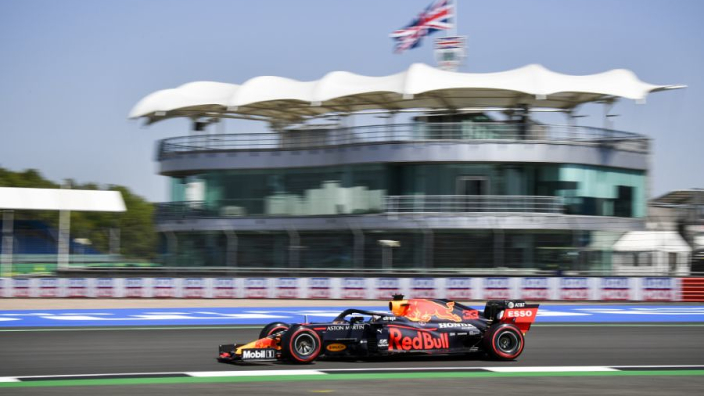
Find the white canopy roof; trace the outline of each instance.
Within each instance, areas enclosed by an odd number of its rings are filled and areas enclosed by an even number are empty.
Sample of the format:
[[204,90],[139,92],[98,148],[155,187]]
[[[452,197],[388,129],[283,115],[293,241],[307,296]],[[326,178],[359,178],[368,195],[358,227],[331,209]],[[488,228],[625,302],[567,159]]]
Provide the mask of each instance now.
[[189,83],[176,88],[157,91],[141,99],[129,113],[130,118],[146,117],[150,123],[172,117],[206,117],[226,114],[259,117],[271,120],[296,121],[308,117],[337,112],[347,113],[374,109],[393,110],[410,109],[449,109],[498,107],[510,108],[522,105],[547,108],[569,109],[586,102],[624,98],[642,101],[651,92],[684,87],[676,85],[654,85],[640,81],[633,72],[621,68],[593,75],[577,76],[553,72],[540,65],[529,65],[509,71],[494,73],[464,73],[444,71],[422,64],[414,64],[404,72],[382,77],[369,77],[341,71],[330,72],[319,80],[305,82],[281,77],[265,76],[252,78],[241,85],[203,81]]
[[121,193],[117,191],[106,191],[59,189],[21,188],[7,187],[0,187],[0,209],[24,210],[89,211],[124,212],[126,208]]
[[691,248],[676,231],[631,231],[623,235],[613,246],[613,251],[628,252],[645,252],[652,251],[675,252],[690,252]]

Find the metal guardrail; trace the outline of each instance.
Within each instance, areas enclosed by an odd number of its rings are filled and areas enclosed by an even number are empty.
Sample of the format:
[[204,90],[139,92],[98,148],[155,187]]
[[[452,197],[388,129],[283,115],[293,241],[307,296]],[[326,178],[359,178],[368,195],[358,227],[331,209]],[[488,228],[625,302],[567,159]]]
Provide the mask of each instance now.
[[[474,196],[452,195],[413,195],[411,196],[385,196],[383,210],[376,213],[396,214],[411,213],[481,213],[490,212],[513,213],[549,213],[558,214],[563,213],[564,208],[562,197],[546,196],[506,196],[492,195]],[[155,216],[157,220],[168,220],[184,218],[197,218],[250,217],[269,216],[274,217],[301,216],[294,214],[266,214],[264,208],[265,199],[246,199],[242,200],[221,200],[212,202],[194,201],[157,203]],[[245,210],[245,204],[249,207],[258,207],[262,210]]]
[[[643,277],[678,276],[670,273],[654,274],[644,274],[638,271],[627,272],[621,271],[617,273],[611,270],[547,270],[535,268],[490,267],[482,268],[397,268],[389,269],[355,268],[340,269],[330,268],[281,268],[259,267],[183,267],[164,266],[149,268],[72,267],[57,272],[58,276],[117,277],[144,277],[155,276],[176,277],[199,276],[209,277],[220,276],[301,276],[358,277],[363,276],[386,277],[448,277],[452,276],[497,277],[602,277],[606,276],[627,277]],[[704,277],[704,272],[690,272],[689,277]]]
[[500,122],[477,123],[471,122],[458,123],[417,123],[362,126],[356,127],[296,129],[277,132],[195,135],[164,139],[160,141],[157,155],[159,160],[182,153],[243,150],[284,150],[307,149],[351,145],[385,143],[439,141],[463,141],[543,143],[545,142],[608,146],[616,149],[640,152],[648,152],[648,137],[632,133],[599,128],[580,126],[536,124],[523,124]]
[[547,196],[514,196],[482,195],[477,196],[459,195],[420,195],[416,196],[387,196],[385,213],[461,213],[494,212],[555,213],[563,213],[564,205],[561,197]]

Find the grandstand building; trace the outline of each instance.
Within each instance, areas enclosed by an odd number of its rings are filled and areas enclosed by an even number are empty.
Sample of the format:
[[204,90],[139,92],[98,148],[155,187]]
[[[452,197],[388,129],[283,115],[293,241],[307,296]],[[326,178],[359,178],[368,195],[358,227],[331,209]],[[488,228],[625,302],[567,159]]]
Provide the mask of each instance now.
[[[193,120],[193,131],[187,136],[163,139],[157,145],[158,172],[171,180],[170,202],[158,204],[156,219],[162,242],[161,261],[166,266],[219,267],[242,271],[349,272],[358,273],[382,271],[492,273],[538,273],[542,271],[610,271],[612,244],[625,232],[643,229],[648,202],[650,139],[640,134],[577,125],[577,109],[592,102],[610,108],[618,99],[643,100],[649,93],[678,87],[643,83],[627,70],[618,70],[587,76],[573,76],[554,73],[535,64],[507,72],[485,74],[448,72],[417,64],[402,73],[384,77],[369,77],[336,71],[317,81],[303,82],[276,77],[257,77],[240,85],[199,81],[148,95],[133,108],[130,118],[144,118],[149,123],[181,117]],[[268,132],[213,132],[227,118],[257,120],[268,124]],[[539,113],[548,111],[565,113],[565,125],[541,124]]]

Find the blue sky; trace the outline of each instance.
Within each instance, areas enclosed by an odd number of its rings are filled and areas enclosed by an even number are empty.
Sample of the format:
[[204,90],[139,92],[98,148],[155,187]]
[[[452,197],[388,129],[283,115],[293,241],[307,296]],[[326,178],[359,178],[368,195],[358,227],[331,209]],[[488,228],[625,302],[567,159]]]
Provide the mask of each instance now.
[[[16,170],[34,167],[56,182],[69,177],[82,182],[126,185],[154,202],[167,200],[167,178],[156,175],[154,149],[157,139],[187,134],[187,123],[175,119],[145,129],[125,116],[140,98],[154,91],[197,80],[209,80],[238,83],[258,75],[275,75],[304,80],[317,79],[332,70],[346,70],[365,75],[386,75],[403,70],[415,62],[434,64],[430,42],[403,55],[394,55],[388,33],[410,21],[431,0],[281,1],[180,1],[172,0],[76,1],[0,0],[0,166]],[[468,60],[460,71],[487,72],[506,70],[537,62],[555,71],[571,74],[590,74],[616,68],[632,69],[643,81],[658,84],[687,84],[689,89],[653,94],[643,106],[624,100],[614,108],[616,129],[646,134],[654,139],[652,195],[683,188],[704,187],[704,128],[700,116],[704,111],[704,1],[588,0],[459,0],[459,33],[468,36]],[[602,126],[600,105],[585,109],[580,124]],[[229,123],[226,131],[264,130],[265,126],[249,123]],[[564,122],[563,116],[551,121]]]

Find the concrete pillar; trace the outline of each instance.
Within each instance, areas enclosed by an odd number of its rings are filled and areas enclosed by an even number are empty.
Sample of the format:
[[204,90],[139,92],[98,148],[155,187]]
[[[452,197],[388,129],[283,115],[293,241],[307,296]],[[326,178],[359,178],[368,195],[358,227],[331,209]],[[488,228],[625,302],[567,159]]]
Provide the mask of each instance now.
[[232,230],[224,230],[227,239],[226,256],[226,266],[237,267],[238,240],[237,234]]
[[62,210],[59,214],[59,224],[58,247],[58,251],[57,264],[58,270],[64,270],[68,269],[69,262],[70,244],[70,220],[71,212],[67,210]]
[[289,267],[293,269],[299,268],[300,262],[300,252],[301,248],[300,243],[300,237],[296,229],[291,228],[288,229],[289,241]]
[[364,234],[360,229],[356,228],[351,228],[353,235],[354,241],[353,260],[355,269],[362,269],[364,266]]
[[13,210],[3,210],[2,235],[2,256],[0,262],[0,276],[8,277],[12,276],[13,248],[14,241],[13,234],[13,230],[14,214]]

